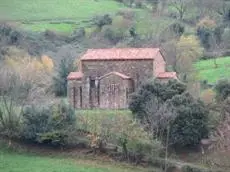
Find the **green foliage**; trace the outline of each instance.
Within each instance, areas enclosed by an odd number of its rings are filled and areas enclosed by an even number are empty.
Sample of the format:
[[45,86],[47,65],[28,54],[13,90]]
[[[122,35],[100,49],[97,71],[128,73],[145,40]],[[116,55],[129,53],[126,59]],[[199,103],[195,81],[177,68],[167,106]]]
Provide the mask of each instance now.
[[228,80],[219,80],[215,87],[216,92],[217,100],[222,101],[226,99],[230,96],[230,81]]
[[159,101],[161,103],[165,102],[166,100],[170,99],[174,96],[178,94],[182,94],[186,89],[186,87],[185,85],[174,80],[172,80],[166,83],[162,83],[162,82],[158,80],[153,80],[155,81],[150,81],[142,85],[138,91],[132,95],[131,101],[130,102],[129,107],[132,112],[137,115],[141,118],[145,115],[144,107],[149,100],[151,100],[152,97],[156,97]]
[[201,41],[201,42],[206,49],[210,49],[212,45],[213,39],[212,41],[213,37],[213,31],[208,28],[203,27],[199,27],[197,30],[197,34],[199,37]]
[[74,110],[68,105],[63,103],[55,105],[55,104],[47,106],[42,107],[36,106],[30,106],[26,108],[23,112],[23,129],[21,134],[23,138],[24,138],[31,141],[40,143],[49,144],[56,146],[64,145],[68,145],[68,143],[66,142],[69,137],[72,137],[71,132],[72,134],[72,130],[75,130],[76,124],[76,118]]
[[7,40],[4,40],[8,43],[6,44],[18,45],[20,40],[24,37],[23,36],[19,31],[13,29],[9,26],[5,24],[1,24],[3,25],[0,25],[0,34],[1,38],[0,40],[5,38]]
[[175,23],[174,23],[170,25],[170,29],[176,36],[181,37],[179,36],[183,35],[184,31],[185,33],[185,28],[183,24],[177,22]]
[[184,93],[184,94],[175,96],[168,102],[173,108],[176,114],[176,118],[171,122],[170,127],[170,133],[169,140],[170,144],[172,144],[182,146],[191,146],[199,144],[201,139],[207,137],[209,132],[208,125],[208,112],[204,104],[200,101],[196,100],[188,93]]
[[99,28],[101,29],[103,26],[112,24],[112,19],[109,14],[108,14],[101,16],[97,16],[94,20],[94,24]]
[[176,81],[170,81],[166,83],[163,83],[159,81],[149,82],[143,85],[132,97],[130,103],[130,109],[136,117],[140,119],[142,123],[146,126],[148,131],[155,137],[159,137],[165,141],[168,136],[166,135],[169,126],[169,143],[173,145],[187,146],[194,145],[198,144],[202,138],[207,137],[208,131],[207,125],[208,121],[208,112],[205,107],[203,103],[194,99],[189,93],[185,93],[186,89],[185,85]]
[[68,59],[64,58],[66,59],[62,59],[58,67],[57,72],[57,77],[56,75],[53,79],[53,89],[56,96],[67,96],[67,77],[71,71],[72,72],[75,71],[75,67],[74,62],[72,59]]
[[111,42],[115,44],[122,40],[124,37],[124,32],[123,32],[120,30],[116,30],[110,27],[105,27],[103,31],[104,37],[111,41]]

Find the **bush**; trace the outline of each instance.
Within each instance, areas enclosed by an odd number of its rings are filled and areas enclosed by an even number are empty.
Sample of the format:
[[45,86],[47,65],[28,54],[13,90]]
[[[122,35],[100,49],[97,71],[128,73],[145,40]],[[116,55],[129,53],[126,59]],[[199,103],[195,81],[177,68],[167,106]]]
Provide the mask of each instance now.
[[118,17],[119,15],[125,18],[125,19],[132,20],[135,16],[135,12],[131,10],[127,9],[123,9],[121,10],[117,13]]
[[105,29],[104,27],[103,33],[105,38],[106,38],[110,41],[115,44],[122,40],[124,38],[124,34],[121,30],[117,30],[113,29],[110,27],[106,27]]
[[103,26],[112,24],[112,17],[111,19],[110,15],[107,14],[103,16],[99,16],[95,17],[94,22],[94,23],[97,27],[101,29]]
[[74,110],[68,105],[63,103],[61,103],[56,105],[54,104],[47,106],[32,106],[26,107],[23,113],[23,129],[21,134],[23,138],[30,141],[45,144],[50,144],[56,146],[63,146],[68,145],[67,139],[68,140],[71,136],[72,131],[76,129],[76,118]]
[[222,80],[218,81],[218,82],[215,87],[216,93],[216,97],[218,101],[222,101],[226,99],[230,96],[230,81],[228,80]]
[[[143,127],[129,116],[129,114],[119,114],[119,112],[115,114],[111,114],[105,113],[101,113],[90,115],[84,114],[79,116],[80,125],[82,129],[90,132],[95,134],[93,138],[97,137],[99,142],[96,144],[101,144],[101,148],[102,150],[109,147],[113,147],[117,148],[116,157],[123,160],[127,160],[138,163],[144,158],[157,157],[162,149],[163,149],[161,144],[159,141],[151,139],[149,134],[145,131]],[[100,145],[92,145],[95,147],[100,148]],[[123,156],[119,157],[117,155],[117,153]],[[108,152],[111,153],[113,152]]]

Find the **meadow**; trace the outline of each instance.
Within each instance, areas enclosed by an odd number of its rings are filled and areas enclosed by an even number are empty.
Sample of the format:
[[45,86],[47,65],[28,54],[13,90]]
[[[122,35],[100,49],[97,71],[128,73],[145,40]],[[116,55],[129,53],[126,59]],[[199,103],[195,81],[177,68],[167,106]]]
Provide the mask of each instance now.
[[43,31],[47,29],[56,31],[65,32],[72,32],[75,28],[83,26],[91,19],[97,15],[109,14],[113,14],[125,7],[123,5],[112,0],[64,0],[66,1],[60,0],[47,1],[35,0],[32,1],[28,0],[12,0],[10,1],[0,1],[0,20],[9,21],[14,23],[21,26],[20,27],[35,31]]
[[22,153],[17,153],[13,151],[5,149],[5,150],[1,149],[0,152],[0,172],[27,172],[31,171],[36,172],[135,172],[144,171],[146,170],[141,168],[135,167],[131,167],[127,165],[123,164],[124,165],[112,163],[99,162],[91,160],[69,159],[71,158],[60,157],[38,156],[38,155]]
[[[206,80],[211,84],[215,84],[218,80],[223,79],[229,79],[230,75],[230,57],[223,57],[219,58],[206,60],[202,60],[198,62],[195,64],[195,68],[197,72],[199,80]],[[216,60],[216,65],[215,63]]]

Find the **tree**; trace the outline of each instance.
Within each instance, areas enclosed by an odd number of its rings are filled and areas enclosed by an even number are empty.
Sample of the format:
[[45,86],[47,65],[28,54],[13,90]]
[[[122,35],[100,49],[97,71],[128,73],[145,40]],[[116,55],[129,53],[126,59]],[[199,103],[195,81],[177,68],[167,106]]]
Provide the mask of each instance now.
[[141,87],[137,92],[132,95],[131,100],[129,106],[130,109],[136,118],[139,118],[146,126],[151,133],[153,137],[155,137],[161,135],[170,120],[174,117],[173,113],[171,113],[171,109],[169,109],[165,106],[165,102],[170,99],[174,96],[178,94],[182,94],[186,89],[186,86],[183,84],[173,80],[168,82],[169,83],[162,83],[161,81],[155,80],[154,81],[150,81],[141,86]]
[[174,6],[175,11],[176,9],[179,14],[179,19],[182,20],[183,20],[185,12],[187,11],[188,7],[188,0],[169,0],[169,6],[170,4],[173,8]]
[[203,49],[200,45],[199,41],[198,41],[197,37],[193,36],[181,36],[180,40],[177,42],[176,49],[177,56],[176,57],[176,70],[179,74],[183,75],[182,78],[186,81],[188,76],[192,71],[192,65],[198,58],[202,56],[203,50]]
[[53,86],[54,92],[56,96],[67,96],[67,77],[71,71],[72,72],[75,71],[75,67],[74,63],[72,59],[62,59],[57,70],[57,74],[54,78],[53,76]]
[[136,118],[140,119],[142,124],[145,126],[146,130],[150,132],[154,140],[157,138],[172,145],[189,146],[198,144],[203,137],[207,137],[208,132],[207,123],[207,119],[208,112],[204,104],[200,101],[195,99],[188,93],[186,93],[186,89],[185,85],[176,81],[169,81],[168,83],[164,83],[157,81],[153,82],[149,82],[143,85],[132,97],[130,103],[130,109]]
[[201,139],[209,137],[208,136],[209,131],[208,124],[208,113],[209,113],[202,101],[196,100],[188,93],[184,93],[184,94],[175,96],[170,100],[167,102],[169,107],[171,107],[176,115],[176,117],[170,124],[170,140],[170,144],[182,146],[192,146],[197,145],[200,143]]
[[30,87],[28,94],[27,101],[31,103],[43,99],[49,92],[52,82],[53,63],[52,59],[47,56],[44,56],[40,59],[29,55],[25,52],[15,48],[12,48],[9,54],[4,57],[3,66],[10,70],[19,77],[21,82],[28,83],[26,84],[31,86]]
[[29,90],[30,90],[30,85],[21,79],[17,73],[15,73],[8,68],[4,67],[6,66],[1,66],[0,71],[0,81],[1,79],[0,86],[0,135],[7,137],[9,142],[8,143],[10,147],[11,143],[12,138],[18,138],[20,137],[21,121],[21,117],[22,111],[27,99]]

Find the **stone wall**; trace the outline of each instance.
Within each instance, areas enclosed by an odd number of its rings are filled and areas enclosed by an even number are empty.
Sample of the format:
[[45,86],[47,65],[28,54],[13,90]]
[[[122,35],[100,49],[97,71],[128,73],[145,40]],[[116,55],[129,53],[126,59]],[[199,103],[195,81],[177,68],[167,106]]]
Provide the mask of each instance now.
[[100,102],[99,107],[103,109],[124,109],[128,107],[128,96],[131,85],[130,82],[131,82],[130,79],[124,79],[119,76],[115,75],[110,75],[106,77],[101,79],[100,81],[99,98]]
[[126,75],[130,77],[134,80],[135,86],[136,89],[140,83],[144,81],[149,78],[153,77],[154,68],[153,65],[153,60],[104,60],[105,61],[99,60],[95,61],[91,61],[87,60],[89,61],[82,61],[82,70],[84,74],[85,78],[90,76],[93,78],[99,77],[104,75],[110,72],[116,71]]

